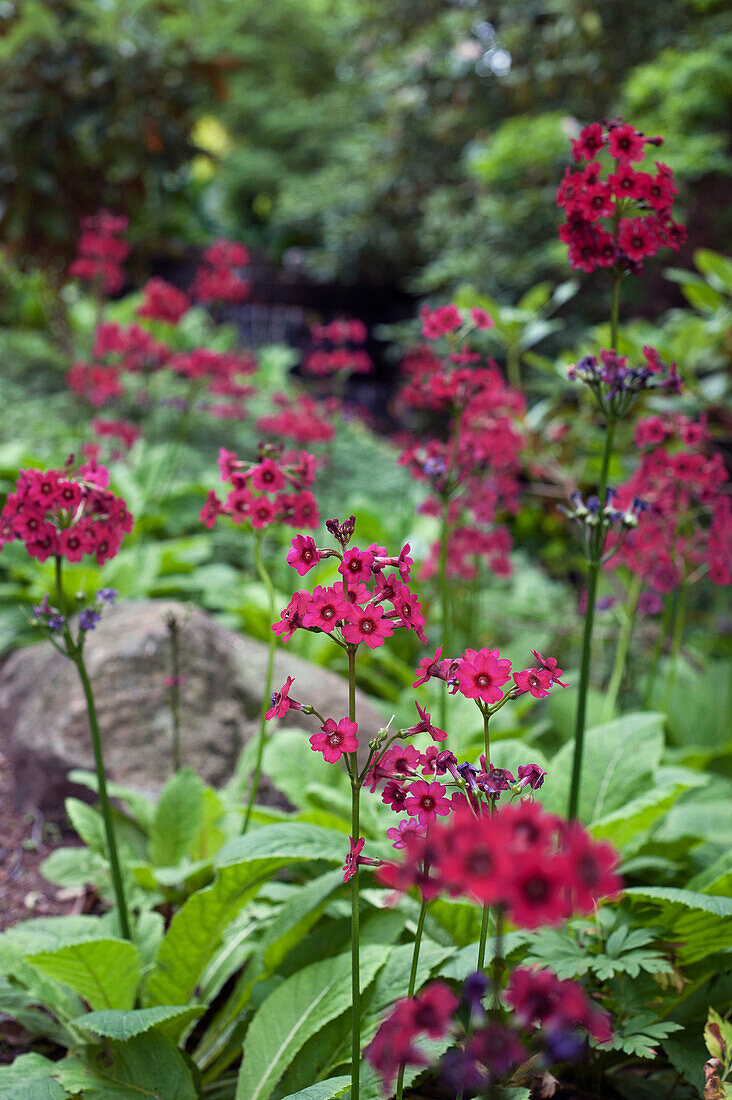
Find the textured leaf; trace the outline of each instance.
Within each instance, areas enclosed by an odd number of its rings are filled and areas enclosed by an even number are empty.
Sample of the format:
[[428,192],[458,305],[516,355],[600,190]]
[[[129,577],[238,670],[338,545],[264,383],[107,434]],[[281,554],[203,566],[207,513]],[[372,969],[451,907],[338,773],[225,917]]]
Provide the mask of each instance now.
[[679,784],[671,787],[652,788],[626,804],[620,809],[606,815],[593,823],[590,830],[595,839],[610,839],[614,846],[619,848],[636,839],[638,835],[645,832],[672,807],[681,793],[687,788],[683,785]]
[[190,1070],[183,1057],[170,1039],[151,1031],[123,1043],[112,1042],[93,1062],[86,1064],[73,1057],[57,1064],[55,1078],[72,1094],[80,1092],[85,1100],[196,1100],[198,1092],[194,1085]]
[[[601,820],[644,792],[648,788],[650,776],[659,763],[663,749],[663,715],[659,713],[633,713],[586,731],[578,817],[587,824]],[[562,814],[566,812],[574,748],[573,741],[568,741],[552,759],[550,768],[552,780],[541,789],[540,797],[548,809]]]
[[202,780],[189,768],[185,768],[171,777],[164,787],[157,805],[150,830],[150,860],[154,866],[174,866],[186,855],[201,829],[204,819],[204,790]]
[[350,1088],[351,1080],[350,1076],[331,1077],[329,1080],[317,1083],[283,1098],[283,1100],[333,1100],[344,1095]]
[[191,896],[173,919],[157,954],[157,968],[148,985],[145,999],[151,1004],[184,1004],[189,1001],[219,946],[224,931],[240,910],[256,895],[263,884],[283,867],[293,862],[320,859],[341,862],[344,858],[344,838],[341,833],[309,825],[288,824],[271,825],[240,837],[226,845],[219,855],[220,869],[213,884]]
[[[16,1020],[30,1035],[47,1037],[61,1046],[70,1046],[72,1042],[72,1035],[59,1024],[49,1010],[49,1006],[39,999],[33,998],[26,989],[11,983],[5,977],[0,977],[0,1014]],[[34,1007],[35,1003],[43,1004],[43,1008]],[[39,973],[37,979],[42,980]],[[56,984],[49,981],[49,985]]]
[[[126,802],[135,821],[147,831],[150,826],[154,812],[154,803],[149,799],[135,790],[107,779],[108,794],[112,797],[118,798]],[[98,794],[98,779],[95,773],[76,768],[69,773],[68,778],[70,782],[81,784]]]
[[[298,971],[280,985],[265,999],[253,1019],[247,1032],[237,1086],[236,1100],[267,1100],[293,1058],[309,1038],[347,1009],[351,1001],[350,975],[351,965],[350,953],[327,959]],[[381,946],[370,946],[361,953],[361,988],[365,990],[388,957]]]
[[77,993],[94,1009],[131,1008],[140,979],[139,953],[133,944],[123,940],[108,938],[102,939],[82,940],[51,951],[44,951],[26,956],[27,960],[40,971],[69,987]]
[[67,1091],[53,1079],[50,1072],[56,1068],[55,1063],[37,1053],[21,1054],[11,1065],[0,1067],[0,1100],[54,1100],[64,1100],[68,1095]]
[[667,887],[635,887],[624,891],[629,900],[647,901],[660,906],[659,922],[664,928],[664,937],[676,944],[676,953],[681,963],[687,965],[705,958],[710,954],[710,949],[719,951],[732,946],[732,898]]
[[121,1041],[125,1041],[153,1029],[174,1039],[187,1023],[203,1014],[205,1006],[157,1006],[153,1008],[129,1010],[104,1010],[91,1012],[79,1017],[73,1021],[75,1027],[95,1037],[103,1037]]

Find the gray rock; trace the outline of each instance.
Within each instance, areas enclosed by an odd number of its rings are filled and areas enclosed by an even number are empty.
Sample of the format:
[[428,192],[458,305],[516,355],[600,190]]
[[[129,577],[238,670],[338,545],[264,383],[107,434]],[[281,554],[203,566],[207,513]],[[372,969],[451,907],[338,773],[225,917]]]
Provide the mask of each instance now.
[[[258,730],[268,651],[266,643],[235,634],[198,607],[170,601],[127,602],[108,610],[86,643],[85,658],[96,701],[107,771],[114,780],[154,794],[171,773],[172,719],[165,680],[171,673],[171,649],[165,617],[172,611],[180,621],[181,723],[181,759],[211,784],[222,785],[230,779],[242,748]],[[66,777],[71,768],[93,769],[93,755],[83,693],[75,666],[46,642],[16,651],[0,666],[0,739],[14,776],[17,805],[57,817],[63,814],[63,799],[73,790]],[[280,687],[288,674],[297,678],[293,696],[313,704],[324,716],[342,717],[347,711],[347,684],[344,678],[279,648],[275,659],[274,690]],[[370,737],[384,721],[362,694],[357,700],[359,724]],[[290,711],[281,723],[316,728],[316,720]],[[265,782],[261,800],[274,793]]]

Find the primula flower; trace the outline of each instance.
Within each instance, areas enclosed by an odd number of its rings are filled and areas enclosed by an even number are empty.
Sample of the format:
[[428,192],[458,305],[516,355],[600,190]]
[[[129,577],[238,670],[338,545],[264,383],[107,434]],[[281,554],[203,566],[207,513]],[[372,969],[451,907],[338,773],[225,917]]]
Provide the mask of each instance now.
[[504,697],[500,687],[508,681],[511,675],[511,660],[499,658],[499,650],[489,650],[485,648],[478,651],[468,649],[458,661],[455,677],[458,691],[467,698],[478,699],[489,705],[499,701]]
[[583,1026],[600,1042],[606,1042],[613,1036],[609,1017],[589,1002],[581,986],[573,980],[561,980],[548,969],[517,967],[512,971],[505,997],[519,1021],[525,1025],[537,1025],[552,1031],[562,1030],[576,1026]]
[[283,642],[289,641],[295,630],[303,626],[303,616],[310,606],[311,594],[306,590],[302,590],[295,593],[290,602],[281,613],[280,620],[271,627],[273,632],[281,636]]
[[435,821],[438,815],[443,816],[449,813],[450,808],[448,801],[444,797],[446,789],[443,785],[437,782],[428,783],[424,780],[419,780],[411,784],[403,808],[412,816],[417,816],[420,824],[428,825]]
[[419,822],[412,818],[408,818],[399,822],[398,826],[387,829],[386,834],[389,839],[393,841],[393,847],[399,850],[404,849],[407,844],[409,836],[414,836],[422,838],[426,835],[425,827],[419,824]]
[[287,555],[287,563],[295,568],[299,575],[303,576],[321,560],[321,556],[312,537],[298,534],[293,540],[292,548]]
[[527,786],[534,790],[538,789],[543,785],[547,772],[541,768],[536,764],[518,765],[518,784],[519,788],[523,788]]
[[572,865],[567,856],[555,855],[550,861],[542,852],[529,852],[513,867],[508,903],[509,916],[513,922],[521,927],[532,929],[545,925],[553,926],[561,923],[571,915],[565,888],[571,877]]
[[547,697],[553,682],[552,676],[548,669],[531,668],[520,672],[513,674],[517,689],[517,694],[524,694],[528,692],[537,699]]
[[303,626],[307,628],[317,628],[329,634],[334,630],[338,622],[343,620],[351,611],[351,605],[344,600],[343,594],[336,586],[330,587],[317,586],[314,590],[307,610],[303,616]]
[[418,678],[412,685],[414,687],[420,686],[433,677],[444,679],[448,678],[444,673],[442,667],[442,646],[438,646],[432,658],[424,658],[420,660],[419,665],[416,671]]
[[284,488],[286,484],[286,480],[278,465],[270,459],[265,459],[250,471],[252,488],[259,492],[276,492]]
[[436,727],[432,724],[430,714],[420,707],[419,703],[415,701],[415,705],[420,717],[420,722],[410,727],[404,729],[404,734],[414,735],[423,732],[429,733],[433,740],[439,742],[447,739],[447,733],[443,730]]
[[275,717],[283,717],[291,708],[296,709],[300,709],[302,704],[296,704],[289,697],[289,691],[294,679],[288,676],[284,685],[278,692],[273,692],[271,699],[271,707],[265,715],[265,719],[268,721]]
[[161,278],[151,278],[143,287],[144,300],[137,312],[138,317],[161,321],[174,326],[191,307],[191,302],[187,295]]
[[365,843],[365,839],[361,838],[355,844],[353,837],[349,835],[350,847],[343,869],[345,871],[343,878],[344,883],[348,882],[356,872],[358,865],[369,865],[378,866],[381,861],[360,855]]
[[567,687],[568,685],[563,683],[559,678],[563,673],[561,669],[557,667],[557,661],[555,657],[543,658],[538,651],[531,651],[539,669],[546,669],[551,674],[552,682],[558,684],[562,687]]
[[390,807],[396,812],[401,812],[405,807],[405,803],[408,796],[408,791],[397,782],[392,780],[386,784],[382,793],[382,802]]
[[351,605],[348,610],[348,614],[342,629],[343,638],[349,643],[356,644],[363,642],[371,648],[376,648],[382,645],[386,639],[392,635],[394,629],[392,624],[384,615],[382,607],[372,605],[362,608],[356,605]]
[[413,999],[412,1006],[415,1024],[420,1030],[425,1032],[430,1038],[437,1039],[445,1035],[450,1027],[453,1016],[459,1004],[459,1000],[445,983],[437,981],[432,983],[424,989]]
[[336,763],[344,753],[356,752],[358,745],[356,734],[358,727],[357,723],[344,718],[337,723],[330,717],[325,722],[320,731],[309,737],[310,743],[314,751],[321,752],[328,763]]
[[622,887],[622,882],[617,873],[618,855],[608,842],[596,842],[591,839],[584,828],[576,822],[570,822],[564,831],[562,839],[564,849],[573,868],[573,872],[567,885],[571,892],[573,908],[586,912],[591,911],[594,905],[594,899],[600,896],[617,896]]
[[361,551],[354,547],[345,552],[342,561],[338,567],[338,572],[344,576],[349,587],[353,586],[359,583],[368,583],[371,578],[372,567],[374,560],[374,555],[368,551]]

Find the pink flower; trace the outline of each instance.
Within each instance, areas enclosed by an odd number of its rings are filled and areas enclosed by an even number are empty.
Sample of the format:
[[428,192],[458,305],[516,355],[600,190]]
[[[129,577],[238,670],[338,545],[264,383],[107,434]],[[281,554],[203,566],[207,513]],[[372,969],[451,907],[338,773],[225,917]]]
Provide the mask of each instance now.
[[467,698],[479,699],[489,705],[498,702],[504,696],[499,687],[508,681],[511,675],[511,662],[507,659],[500,659],[498,649],[490,650],[484,648],[479,651],[468,649],[457,662],[457,690]]
[[277,511],[275,506],[266,496],[261,496],[253,499],[249,506],[248,515],[254,529],[262,529],[272,524],[277,519]]
[[371,648],[378,648],[393,632],[393,625],[384,615],[382,607],[371,605],[365,608],[354,605],[349,608],[347,618],[342,630],[344,640],[355,645],[364,642]]
[[345,873],[343,879],[344,883],[349,881],[355,874],[358,866],[361,861],[360,855],[365,843],[365,838],[360,838],[355,844],[353,837],[349,835],[350,847],[343,869]]
[[286,487],[286,480],[278,465],[270,459],[265,459],[251,471],[251,483],[253,488],[260,492],[277,492]]
[[338,572],[344,576],[349,588],[361,582],[366,583],[371,579],[371,568],[374,562],[374,555],[368,551],[361,551],[354,547],[346,551],[342,561],[338,568]]
[[522,694],[528,692],[536,698],[543,698],[549,695],[549,690],[553,683],[551,674],[548,669],[531,668],[526,670],[512,674],[517,686],[518,692]]
[[310,743],[314,751],[322,752],[326,761],[330,763],[336,763],[344,753],[356,752],[358,745],[356,734],[358,728],[357,723],[345,718],[341,719],[336,725],[335,719],[329,718],[325,722],[321,730],[310,737]]
[[329,634],[335,629],[337,622],[344,619],[351,609],[344,599],[342,594],[336,586],[330,587],[316,586],[306,612],[303,616],[303,625],[307,628],[317,628]]
[[271,699],[271,709],[266,713],[265,718],[268,721],[275,717],[283,717],[292,706],[293,704],[288,696],[289,690],[295,679],[288,676],[285,683],[279,692],[273,692]]
[[405,808],[405,804],[407,797],[407,792],[396,780],[391,780],[386,784],[382,793],[382,802],[396,812],[400,812]]
[[438,646],[432,658],[424,658],[420,661],[416,672],[419,678],[411,685],[414,687],[420,686],[433,677],[444,679],[447,677],[442,674],[441,663],[442,665],[442,646]]
[[563,673],[559,667],[556,658],[552,657],[544,658],[538,651],[531,651],[539,669],[546,669],[551,674],[552,682],[564,687],[568,686],[559,679]]
[[302,590],[295,593],[290,602],[283,610],[279,621],[271,627],[273,632],[281,636],[284,643],[292,637],[295,630],[303,627],[303,616],[309,606],[311,598],[310,591]]
[[217,517],[223,512],[223,507],[215,492],[211,490],[207,493],[206,501],[199,515],[199,521],[205,524],[206,527],[210,529],[214,527]]
[[413,818],[408,818],[399,822],[397,826],[387,830],[386,834],[388,838],[392,840],[394,849],[403,849],[407,845],[409,837],[415,837],[424,838],[426,834],[426,829]]
[[443,816],[449,813],[450,807],[448,800],[444,796],[447,790],[443,785],[437,782],[428,783],[424,780],[418,780],[410,786],[409,792],[404,804],[404,809],[412,816],[417,816],[420,823],[427,826],[436,820],[437,815]]
[[304,575],[319,562],[321,556],[312,537],[298,534],[293,540],[291,549],[287,555],[287,563],[297,571],[300,576]]
[[536,764],[518,765],[518,787],[523,788],[527,785],[533,790],[539,789],[543,784],[547,772],[541,768]]
[[436,727],[431,723],[431,718],[430,714],[420,707],[419,703],[414,702],[420,716],[420,722],[411,727],[405,729],[403,733],[411,735],[423,732],[428,732],[435,742],[444,741],[447,737],[447,733],[443,730]]
[[495,327],[495,323],[488,312],[480,308],[474,308],[470,310],[470,316],[476,328],[480,330],[485,330]]

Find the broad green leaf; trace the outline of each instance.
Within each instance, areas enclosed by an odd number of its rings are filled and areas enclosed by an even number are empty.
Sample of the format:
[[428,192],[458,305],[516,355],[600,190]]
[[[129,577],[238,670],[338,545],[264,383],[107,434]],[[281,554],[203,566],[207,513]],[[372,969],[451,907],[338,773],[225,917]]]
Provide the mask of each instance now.
[[262,885],[282,868],[292,862],[322,859],[341,863],[345,854],[344,836],[340,833],[310,825],[282,823],[263,827],[229,842],[219,854],[219,870],[213,884],[190,897],[173,919],[157,954],[157,968],[148,985],[145,999],[151,1004],[184,1004],[189,1001],[220,944],[224,930],[237,914],[258,892]]
[[21,948],[0,940],[0,972],[7,980],[11,979],[26,991],[25,1004],[30,1005],[39,1004],[49,1009],[61,1020],[66,1022],[78,1015],[84,1006],[76,994],[63,988],[42,973],[27,961]]
[[104,887],[110,879],[108,862],[106,858],[88,848],[74,847],[60,847],[51,853],[41,864],[40,870],[44,878],[55,885],[63,887],[76,887],[88,884]]
[[156,808],[150,831],[150,860],[154,866],[174,866],[186,855],[201,829],[204,819],[204,797],[202,780],[189,768],[184,768],[172,777],[165,785]]
[[75,798],[67,798],[65,802],[66,813],[75,831],[88,847],[94,852],[106,858],[107,854],[107,846],[103,820],[100,814],[87,804]]
[[711,314],[716,312],[725,306],[725,297],[708,284],[696,285],[685,283],[682,287],[682,292],[690,304],[700,312]]
[[732,898],[708,894],[670,887],[632,887],[625,891],[626,896],[643,897],[656,901],[672,903],[684,907],[710,913],[722,918],[732,918]]
[[717,284],[719,289],[726,290],[728,294],[732,295],[732,259],[711,250],[701,248],[694,251],[693,258],[696,267],[705,275],[712,278]]
[[[154,803],[149,799],[137,791],[122,784],[107,780],[108,793],[112,797],[118,798],[126,802],[132,816],[141,827],[148,830],[154,813]],[[98,794],[98,779],[95,773],[76,768],[70,772],[68,776],[69,781],[83,785]]]
[[202,1015],[205,1010],[205,1006],[157,1006],[152,1008],[127,1010],[104,1010],[91,1012],[79,1017],[73,1021],[75,1027],[95,1037],[103,1037],[121,1041],[125,1041],[153,1029],[174,1039],[186,1024]]
[[[309,1038],[347,1009],[351,1001],[350,975],[351,967],[350,953],[331,959],[326,959],[298,971],[276,988],[264,1001],[253,1018],[246,1035],[236,1094],[237,1100],[267,1100],[292,1060]],[[361,952],[360,986],[364,991],[387,960],[387,954],[381,946],[371,946]]]
[[676,800],[686,787],[680,784],[672,787],[663,787],[649,790],[627,803],[620,809],[593,822],[590,831],[595,839],[609,839],[616,847],[621,848],[647,830],[672,807]]
[[196,1051],[196,1061],[206,1065],[223,1049],[237,1021],[249,1003],[255,984],[274,972],[292,948],[296,946],[318,919],[333,892],[342,885],[342,873],[340,869],[328,873],[299,888],[288,900],[282,903],[274,919],[267,929],[254,955],[248,962],[226,1002],[209,1026]]
[[124,940],[107,938],[86,940],[69,944],[52,951],[44,951],[28,955],[27,960],[40,971],[69,987],[77,993],[94,1009],[131,1008],[140,979],[139,953],[133,944]]
[[18,1056],[11,1065],[0,1067],[0,1100],[54,1100],[63,1100],[70,1094],[52,1078],[51,1073],[56,1067],[56,1063],[36,1053],[29,1053]]
[[[650,776],[659,763],[663,749],[663,715],[659,713],[634,713],[586,730],[579,804],[579,818],[589,824],[599,821],[642,794],[648,788]],[[550,767],[551,783],[547,782],[541,790],[540,797],[549,810],[562,814],[566,813],[574,749],[574,741],[568,741],[552,759]]]
[[68,1058],[57,1065],[55,1076],[62,1086],[73,1094],[80,1092],[85,1100],[177,1100],[195,1100],[199,1095],[192,1078],[191,1072],[182,1055],[171,1040],[151,1030],[126,1042],[112,1042],[88,1065],[76,1058]]
[[335,1100],[343,1095],[350,1089],[351,1081],[351,1076],[332,1077],[326,1081],[317,1083],[283,1098],[283,1100]]
[[664,938],[675,943],[677,956],[681,963],[687,965],[705,958],[710,955],[710,949],[720,951],[732,945],[732,898],[667,887],[634,887],[625,891],[625,896],[631,900],[647,901],[660,907],[658,922],[664,929]]

